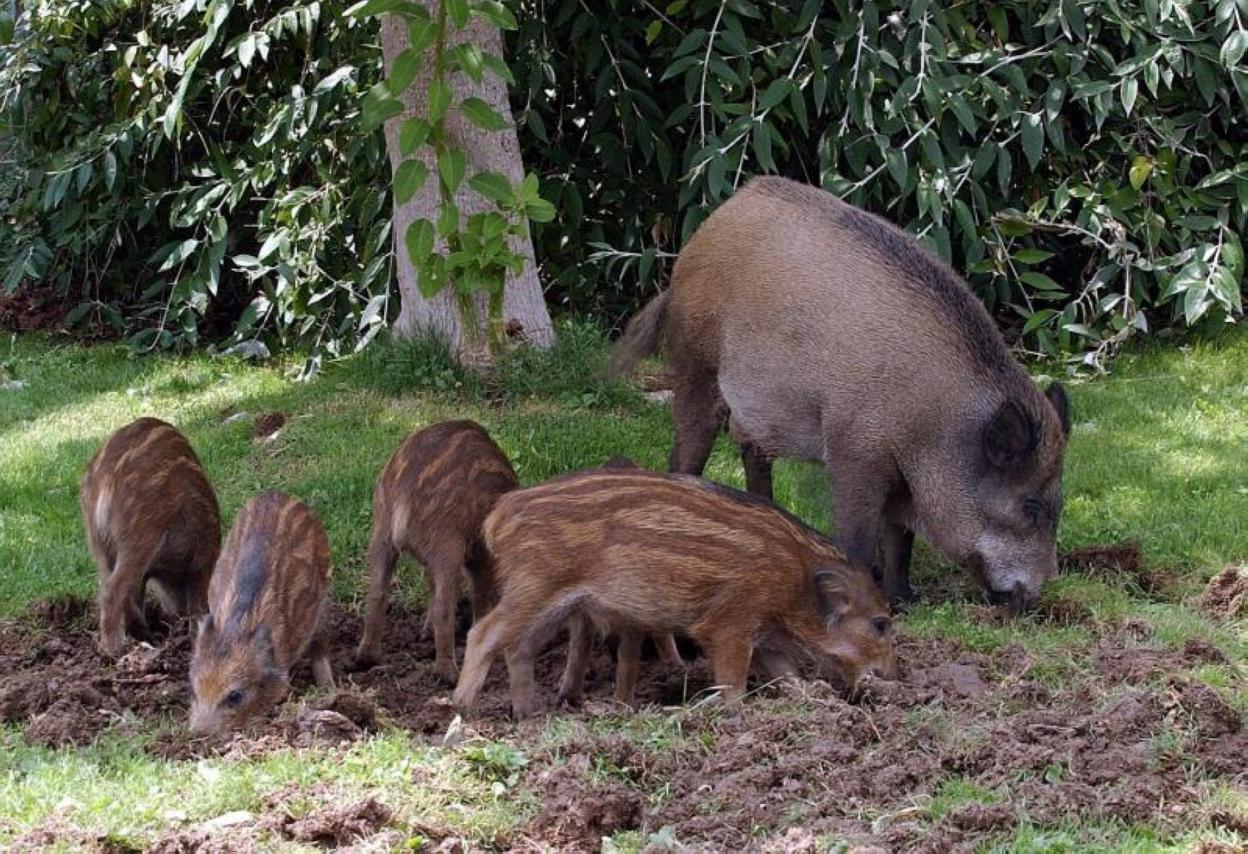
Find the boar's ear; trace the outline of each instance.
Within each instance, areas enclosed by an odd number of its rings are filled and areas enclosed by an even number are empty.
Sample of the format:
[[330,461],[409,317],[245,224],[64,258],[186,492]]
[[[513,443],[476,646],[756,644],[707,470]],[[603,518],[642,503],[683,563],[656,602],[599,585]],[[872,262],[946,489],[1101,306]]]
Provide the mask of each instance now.
[[1064,387],[1059,383],[1050,384],[1044,395],[1052,406],[1058,416],[1064,435],[1069,436],[1071,429],[1071,418],[1068,397]]
[[266,670],[276,670],[275,654],[271,630],[267,624],[261,623],[253,631],[251,635],[252,641]]
[[845,581],[844,572],[834,568],[819,568],[813,574],[814,591],[820,614],[829,628],[834,627],[849,608],[850,598]]
[[990,464],[999,469],[1007,470],[1015,467],[1025,460],[1034,450],[1037,444],[1037,432],[1034,423],[1023,407],[1013,400],[1008,400],[997,409],[982,435],[984,451]]
[[211,613],[206,613],[197,621],[197,629],[196,642],[204,643],[211,639],[215,633],[216,629]]

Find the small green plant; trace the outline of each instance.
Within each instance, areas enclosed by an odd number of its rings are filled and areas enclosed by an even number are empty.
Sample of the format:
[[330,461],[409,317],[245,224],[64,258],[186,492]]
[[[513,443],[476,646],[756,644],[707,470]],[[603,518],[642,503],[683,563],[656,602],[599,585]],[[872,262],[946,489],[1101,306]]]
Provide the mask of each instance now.
[[482,779],[509,787],[513,786],[518,782],[520,773],[528,764],[528,757],[522,750],[504,742],[486,742],[466,745],[460,753]]
[[[478,83],[487,72],[511,81],[513,77],[502,58],[484,52],[472,42],[450,45],[451,37],[477,15],[502,30],[516,30],[516,19],[503,4],[489,0],[440,0],[435,13],[409,0],[364,0],[348,12],[358,18],[392,13],[408,20],[410,43],[394,60],[388,78],[370,89],[361,109],[366,132],[403,112],[399,96],[409,87],[427,62],[432,67],[424,116],[406,119],[399,131],[400,154],[405,158],[393,173],[395,200],[401,204],[413,198],[429,180],[429,162],[436,166],[440,205],[436,223],[422,217],[411,223],[403,237],[421,292],[427,299],[452,286],[464,327],[472,337],[481,331],[474,298],[479,292],[488,295],[487,340],[494,351],[507,339],[502,321],[502,304],[507,273],[520,273],[528,260],[510,247],[510,238],[528,236],[527,221],[547,222],[554,218],[555,208],[540,196],[538,178],[531,172],[514,185],[501,173],[485,169],[467,177],[468,158],[447,133],[446,119],[454,109],[483,132],[496,132],[510,127],[506,119],[479,97],[466,97],[456,102],[450,76],[461,72]],[[474,214],[463,220],[454,198],[466,178],[471,189],[494,203],[497,209]]]

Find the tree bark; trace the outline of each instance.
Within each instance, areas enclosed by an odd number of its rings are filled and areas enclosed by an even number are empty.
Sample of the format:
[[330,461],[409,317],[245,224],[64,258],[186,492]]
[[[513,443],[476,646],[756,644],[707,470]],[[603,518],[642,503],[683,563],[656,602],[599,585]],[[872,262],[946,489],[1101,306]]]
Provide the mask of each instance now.
[[[450,285],[430,300],[419,292],[416,271],[409,258],[404,239],[409,224],[423,217],[435,223],[441,206],[437,173],[431,147],[425,146],[416,153],[429,166],[429,178],[419,192],[405,204],[394,204],[393,233],[401,306],[395,329],[399,337],[411,337],[431,331],[445,338],[464,357],[481,357],[481,352],[469,353],[474,337],[466,334]],[[512,239],[512,250],[528,259],[523,273],[507,275],[502,316],[511,336],[537,346],[550,346],[554,333],[534,261],[532,241],[527,237]],[[467,154],[469,176],[483,170],[495,170],[515,184],[523,178],[524,171],[515,126],[502,131],[487,131],[477,128],[453,107],[444,120],[449,143]],[[428,61],[401,97],[405,111],[385,124],[385,137],[393,170],[403,161],[398,142],[399,128],[407,118],[426,116],[426,97],[432,77],[432,61]],[[506,119],[512,119],[505,80],[487,70],[478,84],[460,71],[448,77],[457,105],[464,97],[480,97]],[[483,51],[502,57],[501,35],[496,27],[475,14],[463,30],[448,32],[447,47],[470,40]],[[384,15],[381,33],[385,66],[388,74],[395,57],[409,45],[408,26],[400,16]],[[494,203],[471,190],[465,180],[454,198],[464,223],[471,214],[494,209]],[[474,340],[486,342],[487,299],[480,295],[477,316],[482,326]],[[418,0],[436,16],[439,0]],[[438,250],[446,248],[439,240]]]

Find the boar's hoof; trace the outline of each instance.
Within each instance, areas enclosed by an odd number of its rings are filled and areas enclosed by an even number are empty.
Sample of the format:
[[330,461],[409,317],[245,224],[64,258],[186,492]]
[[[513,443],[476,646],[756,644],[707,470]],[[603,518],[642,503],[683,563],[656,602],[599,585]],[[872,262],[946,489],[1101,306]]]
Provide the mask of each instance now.
[[120,658],[124,653],[126,645],[126,638],[124,634],[118,633],[114,634],[102,635],[99,642],[99,651],[105,658],[114,659]]
[[565,688],[561,685],[557,694],[557,703],[562,706],[573,708],[581,706],[583,702],[583,695],[580,689]]
[[347,665],[349,670],[354,671],[361,671],[370,669],[376,666],[379,662],[379,657],[373,650],[357,650],[348,660]]
[[458,669],[454,662],[437,662],[434,667],[435,675],[439,682],[448,687],[454,687],[458,679]]

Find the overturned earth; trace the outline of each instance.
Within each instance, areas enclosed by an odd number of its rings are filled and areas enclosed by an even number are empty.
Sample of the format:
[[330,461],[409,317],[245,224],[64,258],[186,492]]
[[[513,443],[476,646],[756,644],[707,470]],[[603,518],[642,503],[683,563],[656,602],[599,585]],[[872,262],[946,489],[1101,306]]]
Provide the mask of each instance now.
[[[505,669],[497,664],[482,700],[482,717],[465,725],[462,736],[509,740],[529,755],[518,782],[537,798],[532,816],[496,847],[594,850],[610,835],[637,830],[653,850],[675,850],[678,841],[717,850],[822,850],[828,839],[904,851],[967,850],[1012,831],[1021,821],[1046,826],[1087,819],[1150,825],[1164,834],[1200,825],[1248,827],[1248,815],[1210,814],[1206,795],[1216,787],[1248,785],[1248,735],[1241,715],[1220,692],[1190,676],[1194,667],[1227,663],[1226,652],[1203,640],[1168,649],[1138,623],[1100,625],[1076,610],[1052,609],[1033,618],[1083,624],[1092,640],[1077,653],[1078,671],[1055,678],[1050,663],[1015,645],[977,653],[947,639],[900,635],[898,650],[904,673],[898,682],[871,681],[851,695],[819,681],[758,686],[736,711],[700,701],[711,691],[710,671],[691,646],[686,668],[647,660],[638,687],[639,703],[668,710],[681,737],[656,745],[593,724],[622,710],[611,701],[613,662],[609,646],[600,645],[588,674],[584,706],[557,710],[553,695],[564,653],[558,644],[541,657],[538,675],[552,713],[565,717],[571,733],[555,747],[536,746],[539,724],[509,722]],[[104,732],[156,731],[145,749],[172,760],[219,754],[244,758],[294,746],[336,749],[382,728],[399,727],[432,744],[441,744],[454,718],[447,687],[433,670],[433,642],[423,634],[423,612],[392,605],[383,659],[368,671],[350,669],[360,619],[339,605],[331,610],[337,692],[316,694],[306,664],[294,671],[292,697],[268,719],[244,733],[212,739],[192,738],[183,725],[189,704],[190,625],[165,626],[155,645],[135,644],[120,660],[108,661],[95,650],[93,605],[83,599],[37,603],[24,617],[0,625],[0,721],[20,726],[27,741],[57,747],[87,744]],[[233,827],[235,850],[275,838],[336,847],[363,841],[390,848],[415,833],[444,851],[480,848],[447,828],[419,827],[395,817],[383,794],[359,802],[314,790],[273,792],[263,811]],[[97,846],[82,830],[52,823],[11,839],[10,847]],[[203,829],[178,831],[153,842],[155,850],[214,850],[216,835]],[[952,781],[975,796],[939,806]],[[292,818],[292,798],[319,805]],[[985,606],[976,618],[1003,619]]]

